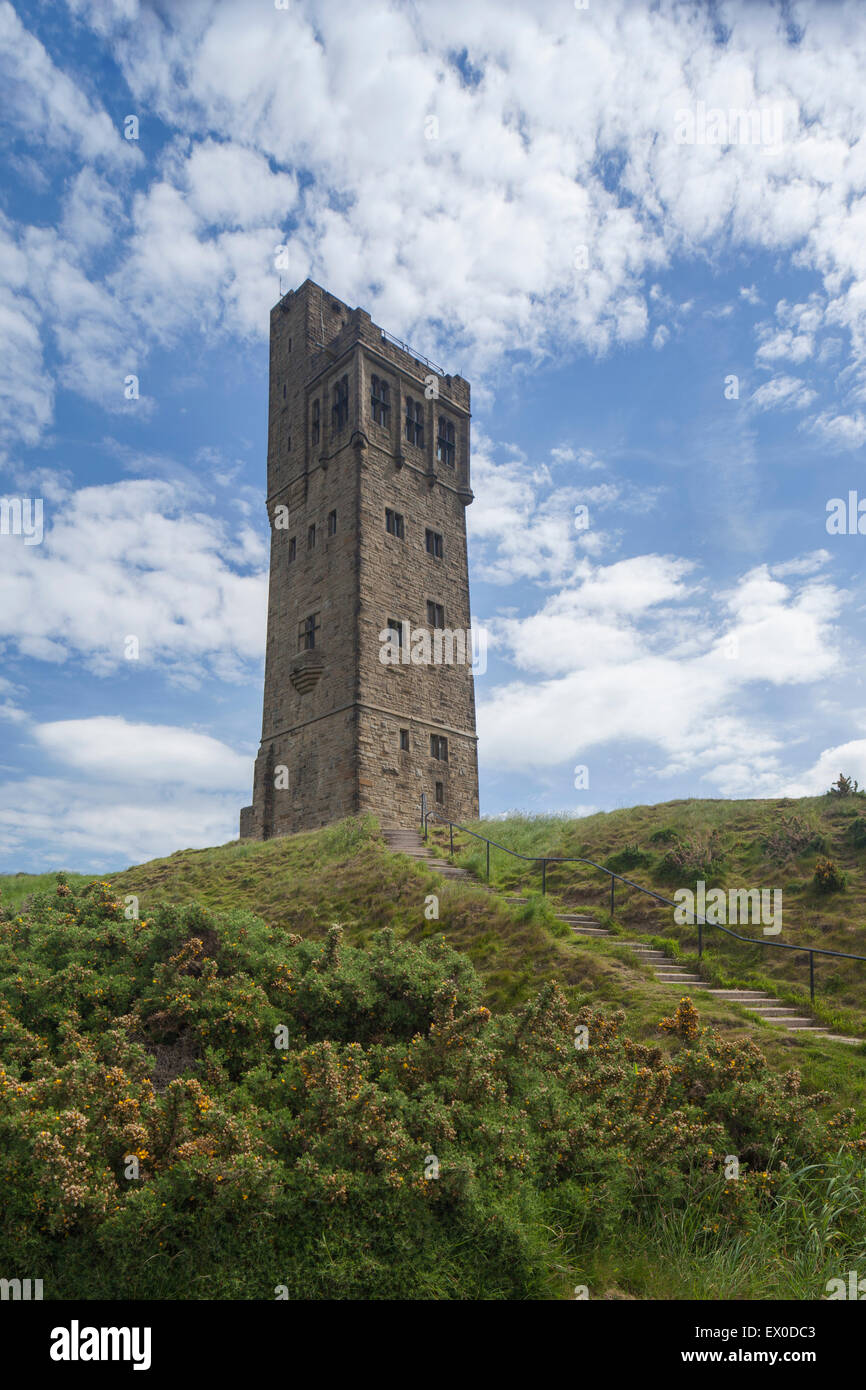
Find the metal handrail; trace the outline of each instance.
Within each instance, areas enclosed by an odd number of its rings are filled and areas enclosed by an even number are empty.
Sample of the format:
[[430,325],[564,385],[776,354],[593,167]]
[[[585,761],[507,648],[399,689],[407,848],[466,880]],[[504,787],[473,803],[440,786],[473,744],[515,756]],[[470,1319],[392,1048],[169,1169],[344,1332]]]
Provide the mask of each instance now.
[[442,377],[446,375],[444,370],[425,356],[415,350],[409,345],[384,329],[380,329],[382,339],[395,345],[419,362],[432,369],[435,374]]
[[[589,865],[610,877],[610,916],[614,914],[616,881],[621,882],[669,907],[677,908],[680,904],[589,859],[578,857],[532,856],[522,854],[462,825],[450,821],[427,808],[424,796],[421,809],[424,840],[428,839],[427,822],[432,818],[439,823],[450,827],[450,855],[454,854],[453,834],[455,829],[486,842],[486,879],[490,881],[490,851],[491,845],[522,861],[542,864],[542,893],[546,895],[547,864],[578,863]],[[814,955],[820,955],[866,961],[866,956],[824,948],[806,947],[793,944],[744,936],[719,923],[707,920],[705,915],[691,912],[692,923],[698,925],[698,956],[702,958],[704,926],[714,927],[737,940],[753,945],[790,950],[809,955],[810,975],[810,998],[814,1002],[815,994],[814,969]]]

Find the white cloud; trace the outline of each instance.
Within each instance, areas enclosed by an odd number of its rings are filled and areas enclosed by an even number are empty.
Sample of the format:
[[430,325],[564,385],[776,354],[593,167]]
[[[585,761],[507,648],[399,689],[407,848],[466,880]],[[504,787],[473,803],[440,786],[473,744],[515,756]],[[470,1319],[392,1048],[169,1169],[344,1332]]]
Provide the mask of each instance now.
[[809,387],[800,379],[785,375],[780,375],[772,378],[756,389],[751,398],[752,403],[758,408],[764,410],[778,408],[804,409],[816,398],[817,392]]
[[34,726],[33,736],[47,755],[96,779],[123,783],[130,789],[145,783],[189,786],[205,791],[241,787],[250,779],[249,758],[237,754],[213,737],[181,727],[130,722],[120,716],[99,716],[85,719],[57,721]]
[[193,510],[193,499],[180,485],[150,480],[136,480],[72,491],[45,507],[45,536],[42,545],[25,546],[19,537],[7,537],[0,546],[0,640],[37,659],[62,661],[76,656],[100,674],[124,667],[127,637],[136,637],[141,665],[159,665],[187,683],[199,681],[205,673],[236,681],[262,658],[266,607],[265,551],[262,540],[245,522],[230,529],[220,518]]
[[713,608],[682,621],[679,606],[695,597],[684,562],[646,555],[592,571],[578,590],[552,597],[538,614],[492,622],[497,654],[509,657],[518,668],[543,675],[539,682],[513,681],[496,689],[479,707],[479,728],[488,763],[498,770],[525,771],[557,765],[568,759],[580,761],[606,744],[650,745],[663,760],[659,774],[692,771],[725,777],[720,769],[741,764],[779,776],[778,755],[784,747],[784,735],[766,730],[755,708],[754,691],[762,685],[804,685],[823,679],[841,669],[840,645],[834,625],[846,596],[820,580],[807,578],[795,589],[772,577],[764,565],[747,573],[728,594],[716,595]]
[[858,738],[824,750],[812,766],[798,776],[783,782],[778,794],[794,797],[820,795],[826,792],[832,783],[836,781],[840,773],[854,777],[862,787],[866,787],[866,738]]

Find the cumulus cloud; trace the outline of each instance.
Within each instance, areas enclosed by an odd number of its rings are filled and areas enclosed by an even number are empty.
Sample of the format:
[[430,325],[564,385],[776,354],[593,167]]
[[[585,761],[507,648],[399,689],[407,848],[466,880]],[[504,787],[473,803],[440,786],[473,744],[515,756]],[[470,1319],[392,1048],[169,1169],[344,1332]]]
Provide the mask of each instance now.
[[[778,754],[785,741],[767,729],[753,709],[751,693],[761,685],[807,685],[832,675],[842,664],[835,624],[846,595],[818,578],[802,578],[799,587],[783,583],[763,566],[746,573],[734,587],[695,611],[695,578],[684,561],[645,555],[592,571],[579,588],[549,600],[540,614],[492,622],[497,650],[518,668],[541,677],[534,683],[516,679],[497,688],[479,707],[479,726],[489,764],[498,770],[521,771],[554,766],[569,758],[580,760],[606,744],[646,745],[656,753],[658,775],[684,770],[720,777],[722,768],[747,762],[753,780],[760,766],[779,777]],[[686,600],[691,610],[683,620],[679,615]]]
[[195,510],[192,497],[178,484],[142,479],[60,493],[45,509],[45,535],[42,545],[25,546],[22,538],[9,536],[0,541],[0,639],[24,655],[62,662],[75,656],[101,675],[122,668],[132,650],[141,664],[161,666],[185,683],[197,683],[206,673],[237,681],[263,656],[267,585],[263,539],[245,522],[232,529],[216,516]]

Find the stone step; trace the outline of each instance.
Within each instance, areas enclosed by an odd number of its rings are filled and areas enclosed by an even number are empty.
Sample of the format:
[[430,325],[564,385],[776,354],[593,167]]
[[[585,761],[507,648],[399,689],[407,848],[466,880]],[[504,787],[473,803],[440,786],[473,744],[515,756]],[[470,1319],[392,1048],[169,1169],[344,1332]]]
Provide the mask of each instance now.
[[823,1039],[835,1041],[850,1045],[862,1045],[866,1040],[862,1038],[858,1038],[824,1032],[821,1032],[814,1035]]
[[704,984],[700,976],[674,976],[658,974],[656,978],[662,983],[669,984],[677,984],[700,985]]
[[592,938],[605,937],[611,934],[604,929],[597,929],[585,927],[572,926],[572,930],[574,934]]
[[769,1000],[772,998],[766,991],[762,991],[743,989],[737,989],[710,987],[707,992],[724,998],[745,999],[764,999]]

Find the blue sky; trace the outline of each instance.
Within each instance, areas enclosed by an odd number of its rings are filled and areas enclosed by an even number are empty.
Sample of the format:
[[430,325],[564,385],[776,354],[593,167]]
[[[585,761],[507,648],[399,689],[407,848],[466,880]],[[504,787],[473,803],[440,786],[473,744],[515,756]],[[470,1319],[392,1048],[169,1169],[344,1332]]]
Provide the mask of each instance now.
[[[64,866],[96,871],[234,837],[260,733],[267,543],[264,505],[268,312],[280,289],[274,251],[288,247],[284,289],[310,277],[473,385],[473,506],[468,510],[473,611],[490,636],[488,671],[477,681],[482,811],[586,812],[683,796],[770,796],[820,793],[841,769],[866,781],[862,536],[827,533],[827,502],[866,488],[866,136],[866,17],[860,4],[487,3],[227,3],[60,0],[51,7],[0,0],[3,166],[0,218],[0,497],[43,499],[43,541],[0,534],[0,872]],[[129,375],[139,378],[139,399],[124,396]]]

